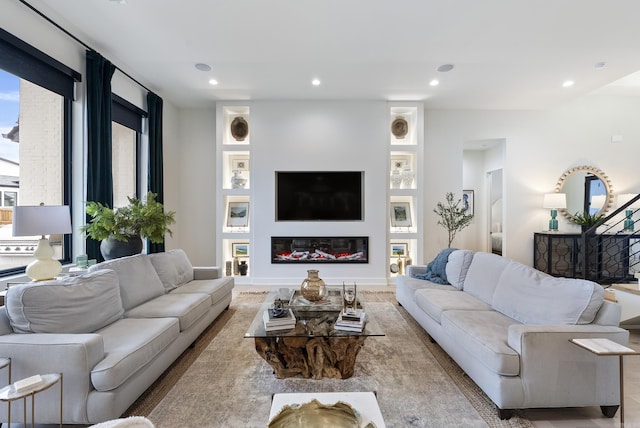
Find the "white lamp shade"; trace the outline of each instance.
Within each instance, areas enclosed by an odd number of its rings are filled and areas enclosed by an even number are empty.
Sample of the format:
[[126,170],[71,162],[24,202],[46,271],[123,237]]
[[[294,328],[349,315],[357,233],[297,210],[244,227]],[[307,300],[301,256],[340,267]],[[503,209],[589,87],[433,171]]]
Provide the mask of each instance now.
[[[625,194],[619,194],[617,197],[617,207],[621,207],[637,196],[637,194],[634,194],[629,193]],[[640,208],[640,201],[636,201],[628,207],[626,208],[629,209],[635,209]]]
[[548,193],[544,195],[543,204],[543,208],[554,209],[563,209],[567,207],[566,198],[566,193]]
[[69,206],[17,206],[13,207],[13,236],[35,236],[40,235],[63,234],[72,233]]

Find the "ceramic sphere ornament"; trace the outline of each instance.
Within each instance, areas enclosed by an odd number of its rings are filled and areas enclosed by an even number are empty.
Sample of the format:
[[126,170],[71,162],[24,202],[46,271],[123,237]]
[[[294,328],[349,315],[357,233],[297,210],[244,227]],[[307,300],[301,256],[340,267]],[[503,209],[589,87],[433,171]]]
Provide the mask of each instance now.
[[396,139],[404,139],[408,132],[408,124],[405,118],[399,115],[392,123],[391,128],[392,133]]

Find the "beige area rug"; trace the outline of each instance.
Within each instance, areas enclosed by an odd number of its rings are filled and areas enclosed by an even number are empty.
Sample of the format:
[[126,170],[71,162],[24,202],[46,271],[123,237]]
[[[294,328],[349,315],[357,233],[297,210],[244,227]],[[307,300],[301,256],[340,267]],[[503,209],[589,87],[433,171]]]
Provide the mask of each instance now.
[[313,380],[298,378],[276,379],[270,366],[255,353],[253,339],[244,339],[244,334],[264,298],[265,293],[242,293],[234,299],[229,310],[222,314],[198,340],[128,411],[126,415],[148,416],[158,428],[183,426],[204,427],[267,427],[272,393],[290,392],[375,391],[387,427],[533,427],[531,423],[517,415],[507,421],[501,421],[497,416],[495,407],[485,395],[437,345],[432,343],[419,325],[396,303],[394,292],[366,293],[366,311],[371,311],[385,331],[386,337],[368,338],[358,357],[355,374],[352,378],[344,380],[331,379]]

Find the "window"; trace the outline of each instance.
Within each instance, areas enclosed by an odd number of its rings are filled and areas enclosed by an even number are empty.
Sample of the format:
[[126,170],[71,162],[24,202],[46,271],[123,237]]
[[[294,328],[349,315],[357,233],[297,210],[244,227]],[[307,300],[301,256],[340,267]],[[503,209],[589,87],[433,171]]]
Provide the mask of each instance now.
[[139,182],[138,170],[142,117],[147,116],[145,112],[113,93],[112,98],[112,166],[113,192],[113,207],[120,207],[128,204],[128,197],[138,196]]
[[[0,28],[0,190],[2,194],[0,210],[0,276],[23,271],[25,266],[33,260],[33,253],[39,237],[12,237],[12,205],[36,205],[42,202],[47,205],[70,205],[71,173],[70,167],[71,111],[74,81],[80,80],[79,74],[11,35]],[[71,241],[69,236],[51,241],[57,258],[63,261],[71,261]]]

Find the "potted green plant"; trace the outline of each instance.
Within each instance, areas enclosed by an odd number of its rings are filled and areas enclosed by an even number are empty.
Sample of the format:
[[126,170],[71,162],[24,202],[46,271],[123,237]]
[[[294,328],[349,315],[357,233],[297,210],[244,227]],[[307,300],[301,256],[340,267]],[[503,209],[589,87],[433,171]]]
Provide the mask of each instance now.
[[575,213],[571,221],[575,224],[580,225],[583,232],[587,230],[597,224],[602,218],[602,214],[597,213],[595,214],[591,214],[585,210],[583,213]]
[[457,232],[462,230],[470,224],[473,218],[473,214],[467,214],[465,208],[459,205],[463,202],[459,199],[454,202],[455,197],[451,191],[446,194],[446,203],[438,202],[436,207],[433,211],[440,217],[438,224],[444,227],[448,232],[448,247],[450,248]]
[[123,207],[111,208],[99,202],[89,201],[86,206],[86,212],[91,218],[90,222],[80,229],[86,237],[101,241],[100,249],[103,256],[106,260],[140,253],[142,249],[142,238],[147,238],[154,243],[161,243],[167,233],[173,235],[169,225],[175,223],[175,211],[165,212],[162,204],[156,201],[156,193],[148,192],[145,202],[135,197],[128,197],[129,204]]

